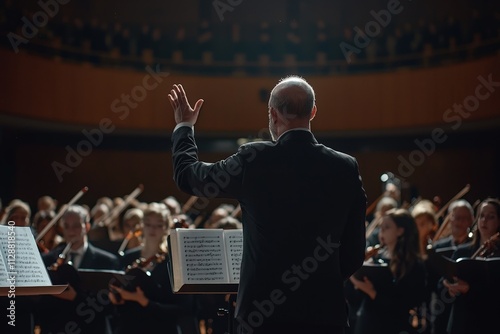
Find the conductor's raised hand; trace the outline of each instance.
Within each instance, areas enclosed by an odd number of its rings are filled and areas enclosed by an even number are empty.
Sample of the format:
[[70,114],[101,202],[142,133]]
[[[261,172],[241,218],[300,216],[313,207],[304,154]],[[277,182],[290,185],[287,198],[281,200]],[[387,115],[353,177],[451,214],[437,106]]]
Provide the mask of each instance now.
[[198,116],[204,100],[200,99],[195,103],[194,108],[190,105],[183,87],[179,84],[174,84],[172,89],[168,97],[174,111],[175,121],[177,125],[182,122],[186,122],[192,125],[196,123]]

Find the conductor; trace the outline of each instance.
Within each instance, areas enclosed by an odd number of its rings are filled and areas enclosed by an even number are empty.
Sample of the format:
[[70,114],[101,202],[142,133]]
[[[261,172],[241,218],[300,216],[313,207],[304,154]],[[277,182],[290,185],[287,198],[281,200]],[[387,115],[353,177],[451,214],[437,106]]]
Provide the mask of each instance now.
[[366,198],[356,159],[318,143],[310,128],[310,123],[316,114],[315,93],[310,84],[300,77],[291,76],[279,81],[271,93],[268,105],[269,129],[273,140],[242,145],[236,153],[226,159],[213,163],[199,162],[194,134],[194,127],[204,101],[200,98],[192,108],[182,85],[176,83],[168,96],[173,109],[176,123],[172,136],[174,180],[182,191],[196,196],[230,198],[237,199],[241,205],[244,247],[235,314],[235,329],[238,333],[344,333],[349,324],[343,284],[363,263],[365,252],[365,224]]

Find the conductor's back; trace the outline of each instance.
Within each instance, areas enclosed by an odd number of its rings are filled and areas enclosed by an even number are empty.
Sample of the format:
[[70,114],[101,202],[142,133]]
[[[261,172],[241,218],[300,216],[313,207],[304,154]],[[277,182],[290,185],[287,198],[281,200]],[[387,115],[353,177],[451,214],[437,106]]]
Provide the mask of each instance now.
[[362,265],[365,249],[365,220],[366,198],[356,160],[352,157],[319,144],[310,130],[310,122],[316,114],[314,91],[306,81],[297,77],[289,77],[279,82],[272,91],[269,103],[269,126],[273,142],[257,142],[241,146],[236,154],[216,163],[205,163],[198,160],[193,128],[203,101],[199,100],[192,109],[181,85],[175,85],[169,97],[174,110],[177,125],[172,135],[173,147],[174,179],[181,190],[197,196],[235,198],[241,203],[244,238],[244,248],[236,310],[236,328],[238,333],[275,333],[286,332],[343,333],[348,318],[343,286],[344,281]]

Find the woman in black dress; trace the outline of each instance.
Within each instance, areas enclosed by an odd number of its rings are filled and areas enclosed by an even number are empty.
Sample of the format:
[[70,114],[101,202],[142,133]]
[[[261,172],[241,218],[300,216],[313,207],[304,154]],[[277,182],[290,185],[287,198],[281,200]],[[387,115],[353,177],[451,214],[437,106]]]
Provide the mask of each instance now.
[[[145,211],[142,224],[143,238],[143,244],[136,248],[128,250],[123,256],[122,267],[126,270],[128,286],[111,286],[109,296],[116,309],[113,321],[113,332],[117,334],[138,333],[179,333],[178,327],[185,327],[182,333],[196,331],[195,325],[195,304],[191,295],[176,295],[172,293],[167,267],[168,259],[166,240],[172,220],[170,213],[166,205],[159,203],[151,203]],[[180,324],[186,323],[186,319],[192,320],[192,329]]]
[[[498,332],[498,318],[499,314],[498,300],[500,300],[500,288],[498,282],[500,282],[500,259],[496,259],[496,265],[490,267],[489,271],[472,270],[452,279],[444,279],[443,284],[448,293],[449,301],[453,303],[448,325],[448,333],[455,334],[490,333]],[[499,199],[488,198],[479,205],[477,219],[477,229],[471,242],[458,246],[451,259],[457,260],[461,258],[473,258],[480,262],[487,258],[500,258],[500,252],[500,203]]]
[[386,213],[381,222],[379,236],[381,251],[369,260],[379,264],[387,264],[390,271],[384,281],[378,277],[370,277],[356,278],[354,274],[350,279],[354,286],[362,295],[362,299],[354,330],[354,334],[384,334],[417,333],[417,330],[413,322],[414,318],[411,312],[421,304],[425,295],[426,274],[419,250],[419,235],[414,219],[406,209],[392,209]]

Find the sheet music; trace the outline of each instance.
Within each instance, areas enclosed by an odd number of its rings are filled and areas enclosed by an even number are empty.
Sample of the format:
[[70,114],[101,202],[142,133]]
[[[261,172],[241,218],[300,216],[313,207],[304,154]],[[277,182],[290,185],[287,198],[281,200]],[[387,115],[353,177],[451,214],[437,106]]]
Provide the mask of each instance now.
[[228,277],[224,247],[222,230],[212,229],[179,231],[181,254],[181,262],[185,264],[182,269],[185,283],[213,283],[228,282]]
[[[6,263],[4,260],[4,255],[0,248],[0,286],[7,286],[8,284],[7,279],[8,281],[8,275],[7,270]],[[6,239],[5,241],[3,237],[4,235],[4,230],[2,225],[2,229],[0,231],[0,240],[2,244],[6,244]],[[5,236],[7,235],[5,230]]]
[[243,233],[242,229],[236,229],[232,230],[224,230],[224,238],[226,246],[226,250],[228,258],[228,267],[230,282],[239,283],[240,277],[240,268],[242,259],[243,251]]
[[[23,287],[30,286],[47,286],[52,285],[51,281],[36,245],[35,240],[30,227],[13,227],[15,233],[9,241],[9,231],[13,231],[11,226],[0,226],[0,247],[6,271],[2,273],[11,276],[15,276],[15,286]],[[0,286],[7,286],[7,280],[2,279]],[[9,245],[14,250],[9,252]]]

